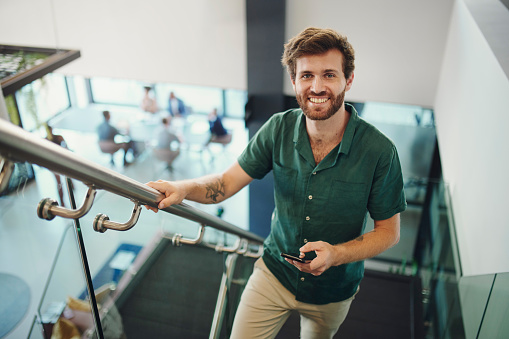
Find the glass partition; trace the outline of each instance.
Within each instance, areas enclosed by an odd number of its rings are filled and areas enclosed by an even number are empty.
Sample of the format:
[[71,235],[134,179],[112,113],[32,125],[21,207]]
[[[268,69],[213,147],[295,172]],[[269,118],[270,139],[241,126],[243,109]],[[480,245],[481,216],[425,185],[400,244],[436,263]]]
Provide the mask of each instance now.
[[442,180],[429,181],[426,197],[425,213],[419,234],[419,239],[416,254],[419,264],[423,290],[423,313],[428,336],[440,338],[465,338],[461,305],[458,284],[461,273],[456,264],[457,256],[454,233],[454,222],[452,216],[452,210],[449,204],[447,187]]
[[[83,338],[118,338],[122,336],[133,337],[150,333],[157,337],[197,335],[208,337],[213,325],[222,337],[226,338],[243,288],[251,271],[255,259],[241,256],[228,267],[230,253],[239,247],[247,249],[247,244],[239,244],[237,238],[206,226],[202,244],[176,246],[175,239],[190,240],[197,238],[201,226],[186,219],[162,212],[143,211],[135,227],[126,232],[108,230],[103,234],[93,230],[94,217],[99,214],[106,214],[110,220],[121,223],[127,220],[134,204],[128,199],[99,189],[91,210],[79,220],[79,230],[86,249],[87,267],[80,255],[75,227],[68,221],[57,249],[49,277],[45,285],[37,311],[37,315],[28,334],[29,338],[50,338],[67,329]],[[98,334],[94,325],[93,307],[87,291],[85,267],[89,270],[100,318],[102,335]],[[80,182],[73,180],[73,193],[79,205],[88,188]],[[33,184],[46,182],[43,177],[51,178],[51,172],[38,169],[39,180]],[[211,213],[224,217],[223,207],[214,206],[209,209]],[[65,220],[58,217],[51,221],[40,220],[47,225]],[[191,332],[181,332],[181,323],[186,323]],[[46,191],[49,196],[55,197],[56,192]],[[64,205],[69,207],[69,200],[64,198]],[[236,219],[226,213],[228,220]],[[243,218],[235,220],[240,223],[244,222]],[[162,329],[160,324],[170,324]],[[132,176],[149,175],[145,173]]]
[[42,325],[38,319],[35,315],[30,330],[27,337],[29,339],[45,339],[44,334],[44,329]]
[[71,223],[64,232],[61,242],[57,250],[49,278],[45,286],[38,309],[38,322],[42,328],[44,338],[48,338],[62,336],[63,333],[73,333],[73,335],[81,335],[88,331],[95,332],[94,320],[92,310],[92,305],[89,300],[83,268],[82,261],[76,241],[76,235],[74,231],[74,227]]
[[480,327],[478,338],[507,338],[509,335],[509,322],[506,320],[509,319],[509,273],[498,273],[493,276],[493,280],[490,291],[488,301],[485,308]]
[[459,282],[459,287],[462,310],[464,321],[465,332],[466,338],[477,338],[489,299],[490,293],[492,289],[495,275],[484,275],[480,276],[462,277]]
[[[116,338],[123,333],[128,337],[184,337],[196,335],[207,338],[215,321],[220,321],[216,324],[223,333],[229,329],[224,324],[231,323],[240,293],[252,269],[254,259],[239,258],[228,280],[222,280],[227,268],[229,251],[239,245],[235,237],[207,227],[201,244],[176,246],[175,239],[192,240],[198,237],[200,226],[194,222],[163,212],[143,211],[135,227],[125,232],[108,230],[104,233],[94,232],[92,225],[97,214],[106,214],[111,221],[122,223],[128,219],[134,204],[128,199],[98,190],[93,207],[80,221],[83,238],[85,244],[90,272],[100,311],[102,328],[105,338]],[[41,320],[64,312],[66,295],[73,296],[72,301],[83,305],[87,297],[82,281],[73,283],[69,281],[83,276],[80,265],[75,265],[76,271],[64,269],[64,263],[73,258],[59,258],[41,306]],[[218,307],[222,285],[228,291],[233,290],[224,295],[226,307]],[[75,193],[78,200],[85,192],[85,187],[79,183],[75,183]],[[82,326],[80,333],[90,338],[90,333]],[[66,247],[71,239],[67,239],[62,246]],[[55,278],[64,275],[64,280]],[[66,275],[75,276],[67,280]],[[91,320],[89,312],[86,319]],[[67,285],[74,287],[72,291]]]

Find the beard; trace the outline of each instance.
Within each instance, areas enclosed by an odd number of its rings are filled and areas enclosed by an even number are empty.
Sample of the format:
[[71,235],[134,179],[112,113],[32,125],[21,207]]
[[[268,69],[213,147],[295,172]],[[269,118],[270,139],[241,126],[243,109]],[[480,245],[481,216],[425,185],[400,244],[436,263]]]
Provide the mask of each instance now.
[[[339,94],[335,97],[330,98],[331,102],[329,108],[311,109],[308,105],[308,95],[306,94],[297,95],[296,98],[299,105],[303,112],[306,117],[312,120],[327,120],[339,111],[343,104],[346,91],[346,85],[345,89]],[[311,93],[311,95],[319,96],[324,94],[319,94]]]

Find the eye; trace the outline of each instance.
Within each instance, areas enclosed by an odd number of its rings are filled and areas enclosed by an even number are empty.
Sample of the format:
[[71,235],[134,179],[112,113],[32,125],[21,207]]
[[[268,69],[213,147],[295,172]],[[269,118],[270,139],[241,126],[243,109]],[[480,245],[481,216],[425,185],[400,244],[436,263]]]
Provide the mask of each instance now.
[[302,79],[309,79],[313,76],[310,74],[303,74],[302,77]]
[[325,78],[329,78],[328,79],[336,77],[335,76],[335,74],[333,73],[326,73],[325,76]]

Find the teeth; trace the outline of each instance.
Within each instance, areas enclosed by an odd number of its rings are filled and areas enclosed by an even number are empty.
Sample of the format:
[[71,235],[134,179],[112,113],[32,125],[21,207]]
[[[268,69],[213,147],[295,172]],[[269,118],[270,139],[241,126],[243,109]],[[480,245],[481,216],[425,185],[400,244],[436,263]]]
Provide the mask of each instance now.
[[314,103],[323,103],[327,101],[329,99],[327,98],[309,98],[310,101]]

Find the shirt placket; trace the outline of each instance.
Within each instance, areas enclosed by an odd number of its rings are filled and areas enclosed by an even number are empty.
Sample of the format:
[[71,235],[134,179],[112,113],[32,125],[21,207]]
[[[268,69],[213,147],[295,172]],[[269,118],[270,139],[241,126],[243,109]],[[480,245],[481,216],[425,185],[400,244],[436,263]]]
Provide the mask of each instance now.
[[[313,224],[317,217],[318,216],[314,214],[318,212],[314,205],[313,200],[315,194],[318,194],[318,190],[317,176],[319,175],[315,168],[308,178],[308,183],[305,191],[304,216],[303,226],[301,230],[301,240],[300,246],[304,245],[309,241],[309,237],[313,232]],[[309,280],[311,277],[308,273],[299,272],[298,281],[298,293],[305,293],[307,285],[311,283]]]

